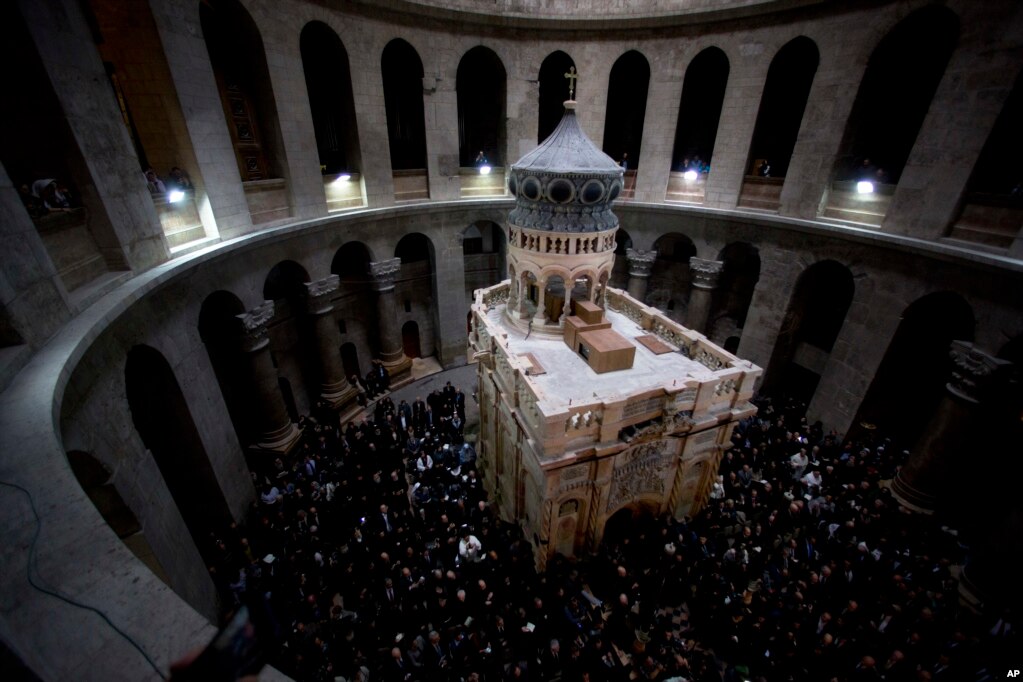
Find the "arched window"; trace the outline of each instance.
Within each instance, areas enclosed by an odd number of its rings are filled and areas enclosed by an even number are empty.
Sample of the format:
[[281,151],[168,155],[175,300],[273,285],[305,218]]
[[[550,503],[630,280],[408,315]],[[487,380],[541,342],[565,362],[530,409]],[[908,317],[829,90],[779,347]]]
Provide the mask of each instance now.
[[[575,68],[575,63],[569,55],[561,51],[555,51],[546,57],[541,65],[538,77],[539,81],[539,99],[538,144],[546,139],[554,130],[561,119],[564,111],[563,102],[569,99],[569,79],[564,76]],[[574,97],[579,98],[577,87]]]
[[610,72],[602,150],[617,161],[624,162],[628,170],[638,169],[640,155],[650,75],[650,67],[647,59],[638,51],[630,50],[617,59]]
[[477,46],[465,53],[459,63],[456,79],[458,113],[460,165],[464,167],[475,165],[478,154],[482,152],[490,166],[503,166],[506,144],[505,115],[506,89],[506,71],[499,57],[489,48]]
[[423,96],[423,64],[416,50],[404,40],[396,39],[388,43],[383,52],[381,63],[388,134],[392,170],[426,169],[426,141]]
[[358,134],[348,55],[340,38],[330,27],[321,22],[312,21],[303,28],[300,39],[300,46],[305,79],[313,121],[321,172],[326,175],[358,171],[361,165]]

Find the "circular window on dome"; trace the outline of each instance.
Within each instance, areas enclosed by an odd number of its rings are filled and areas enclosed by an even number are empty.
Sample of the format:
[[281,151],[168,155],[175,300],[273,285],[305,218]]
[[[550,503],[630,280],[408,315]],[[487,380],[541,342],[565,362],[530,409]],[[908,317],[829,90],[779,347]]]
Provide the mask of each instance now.
[[596,202],[604,195],[604,185],[599,180],[591,179],[584,184],[581,191],[581,199],[584,204],[591,204]]
[[622,185],[621,182],[615,181],[612,185],[609,191],[608,197],[608,201],[614,201],[619,195],[622,189]]
[[556,203],[567,203],[573,198],[575,189],[573,184],[569,180],[562,178],[556,178],[548,184],[547,193],[550,200]]
[[521,187],[522,195],[529,200],[536,201],[540,199],[541,195],[541,185],[539,181],[536,177],[531,176],[523,180]]
[[508,189],[510,193],[514,196],[518,194],[517,179],[514,174],[510,174],[508,181]]

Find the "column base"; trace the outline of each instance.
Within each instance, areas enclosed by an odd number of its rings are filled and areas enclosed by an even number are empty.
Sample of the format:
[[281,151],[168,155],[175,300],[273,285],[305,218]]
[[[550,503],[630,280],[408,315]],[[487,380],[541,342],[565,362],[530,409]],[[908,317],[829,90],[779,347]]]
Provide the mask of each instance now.
[[379,357],[379,361],[387,371],[389,376],[389,390],[393,391],[397,388],[411,381],[411,375],[412,359],[400,352],[397,356],[390,358],[383,356]]
[[286,454],[292,450],[297,444],[301,437],[301,433],[296,424],[289,421],[286,427],[261,435],[259,441],[252,446],[254,449],[282,454]]
[[900,472],[896,476],[890,488],[893,496],[902,506],[911,511],[928,515],[932,514],[936,511],[937,503],[937,498],[918,490],[906,483]]
[[359,389],[346,381],[331,385],[323,386],[321,390],[320,397],[329,404],[332,409],[339,410],[356,400],[359,393]]
[[958,588],[959,600],[960,604],[977,614],[983,614],[987,600],[987,595],[972,579],[967,566],[964,566],[960,573]]

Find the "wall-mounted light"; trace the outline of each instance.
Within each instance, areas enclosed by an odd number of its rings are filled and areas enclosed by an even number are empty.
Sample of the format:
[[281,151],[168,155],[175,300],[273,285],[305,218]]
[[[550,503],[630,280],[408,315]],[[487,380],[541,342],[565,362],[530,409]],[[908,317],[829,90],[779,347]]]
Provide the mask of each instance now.
[[171,190],[168,194],[168,203],[177,203],[181,201],[185,198],[185,192],[180,190]]
[[345,183],[351,180],[351,174],[343,173],[338,176],[333,182],[333,184],[338,184]]
[[491,166],[487,165],[481,165],[479,168],[479,173],[482,175],[486,175],[490,174],[491,170]]
[[697,171],[691,169],[684,172],[683,176],[685,180],[691,182],[697,180],[698,175]]
[[874,192],[874,186],[872,182],[868,181],[858,181],[856,185],[856,189],[857,193],[862,194],[869,194]]

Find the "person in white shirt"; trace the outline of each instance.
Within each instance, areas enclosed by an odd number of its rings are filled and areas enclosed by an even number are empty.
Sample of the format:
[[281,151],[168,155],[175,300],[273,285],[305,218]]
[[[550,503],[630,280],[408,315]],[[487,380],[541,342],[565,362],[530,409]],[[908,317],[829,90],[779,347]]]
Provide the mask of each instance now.
[[459,542],[459,555],[463,560],[477,562],[482,559],[482,545],[478,539],[467,530],[463,534],[462,538]]

